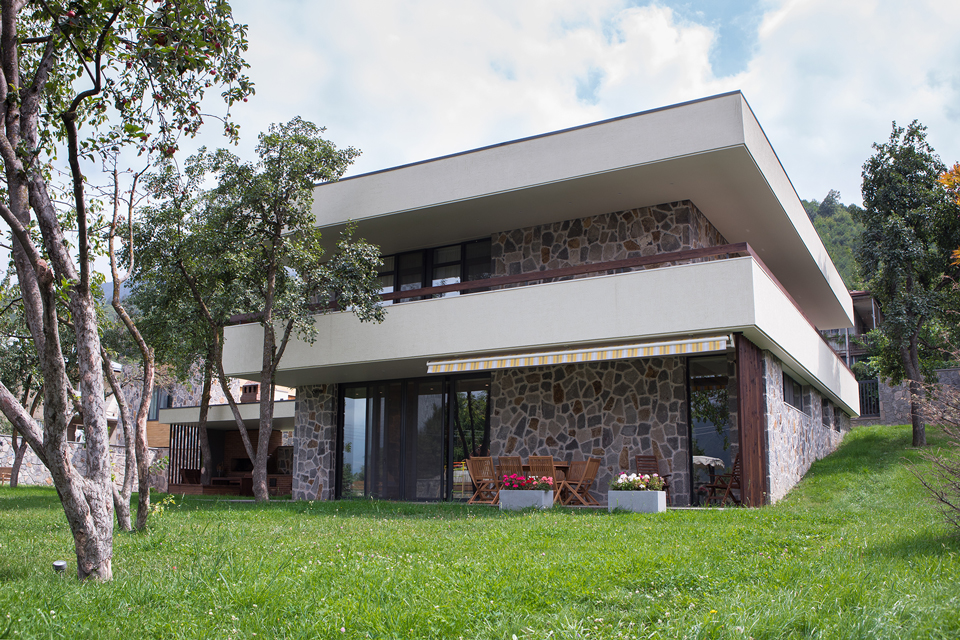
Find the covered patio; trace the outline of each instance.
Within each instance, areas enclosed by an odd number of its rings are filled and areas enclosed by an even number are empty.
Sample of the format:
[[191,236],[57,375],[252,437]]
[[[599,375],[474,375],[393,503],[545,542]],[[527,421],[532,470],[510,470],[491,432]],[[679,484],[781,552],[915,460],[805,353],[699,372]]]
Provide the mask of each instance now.
[[[253,496],[252,475],[253,463],[248,456],[235,420],[228,405],[215,405],[210,407],[207,424],[212,460],[202,460],[199,433],[199,407],[184,407],[160,410],[160,420],[170,424],[170,460],[167,471],[168,475],[169,493],[192,495],[220,495]],[[290,443],[296,404],[294,400],[275,402],[273,428],[270,438],[267,481],[270,496],[291,495],[292,488],[293,448]],[[238,406],[254,448],[259,436],[259,402],[247,402]],[[201,484],[201,469],[205,464],[210,464],[211,478],[209,484]]]

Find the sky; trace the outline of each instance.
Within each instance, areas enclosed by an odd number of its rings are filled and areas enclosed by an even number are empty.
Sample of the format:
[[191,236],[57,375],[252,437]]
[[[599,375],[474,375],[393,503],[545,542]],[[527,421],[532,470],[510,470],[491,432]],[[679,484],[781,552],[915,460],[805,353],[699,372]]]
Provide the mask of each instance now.
[[[232,0],[236,20],[248,25],[250,74],[257,94],[233,108],[243,139],[234,153],[253,161],[258,133],[298,115],[327,128],[326,136],[339,146],[357,147],[363,153],[346,175],[355,175],[733,91],[742,90],[801,198],[820,200],[833,188],[841,193],[841,202],[860,204],[861,167],[872,152],[871,145],[889,138],[893,120],[903,126],[916,119],[928,127],[928,139],[948,166],[960,160],[960,8],[954,0],[500,0],[335,0]],[[201,138],[180,144],[184,153],[201,145],[227,146],[213,122]]]
[[[364,152],[347,175],[354,175],[741,89],[764,129],[801,198],[821,200],[830,189],[839,189],[843,203],[860,203],[861,170],[873,143],[889,138],[892,121],[905,125],[917,118],[929,128],[929,140],[949,166],[960,158],[960,3],[943,0],[709,0],[679,1],[581,0],[407,0],[403,1],[233,0],[235,18],[249,25],[251,75],[257,94],[234,110],[243,138],[237,153],[253,160],[257,132],[298,115],[328,128],[326,136],[339,146],[354,146]],[[206,145],[221,146],[221,141],[204,137]]]

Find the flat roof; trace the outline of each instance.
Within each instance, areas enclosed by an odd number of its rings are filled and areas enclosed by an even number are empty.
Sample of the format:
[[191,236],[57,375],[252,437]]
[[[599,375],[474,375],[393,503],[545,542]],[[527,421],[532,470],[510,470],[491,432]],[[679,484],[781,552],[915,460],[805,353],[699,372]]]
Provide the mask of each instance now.
[[730,243],[748,242],[820,330],[852,326],[853,302],[801,204],[798,195],[743,95],[739,91],[437,158],[318,185],[314,192],[313,210],[327,246],[331,249],[348,219],[357,223],[358,235],[380,246],[384,254],[469,240],[508,230],[690,199]]

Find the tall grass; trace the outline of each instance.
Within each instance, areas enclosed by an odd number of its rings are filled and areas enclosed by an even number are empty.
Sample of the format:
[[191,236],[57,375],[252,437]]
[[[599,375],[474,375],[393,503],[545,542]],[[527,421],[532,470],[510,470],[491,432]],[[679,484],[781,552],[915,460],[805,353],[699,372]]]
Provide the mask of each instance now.
[[945,527],[909,467],[924,463],[910,445],[909,427],[872,427],[855,430],[836,454],[816,464],[802,484],[778,505],[761,509],[677,511],[651,516],[557,509],[546,512],[504,513],[485,507],[367,502],[255,504],[179,498],[141,534],[116,534],[113,583],[85,584],[53,574],[51,562],[66,558],[75,571],[72,541],[54,492],[43,488],[0,489],[0,638],[566,638],[960,638],[960,541]]

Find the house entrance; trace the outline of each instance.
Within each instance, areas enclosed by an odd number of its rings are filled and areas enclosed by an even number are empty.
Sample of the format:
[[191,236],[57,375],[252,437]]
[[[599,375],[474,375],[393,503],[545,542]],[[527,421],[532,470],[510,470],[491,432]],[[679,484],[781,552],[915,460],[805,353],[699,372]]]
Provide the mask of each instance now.
[[472,455],[486,455],[489,449],[489,375],[465,377],[437,377],[342,386],[341,404],[337,496],[341,498],[366,497],[393,500],[426,501],[459,498],[469,494],[469,477],[465,475],[465,459]]

